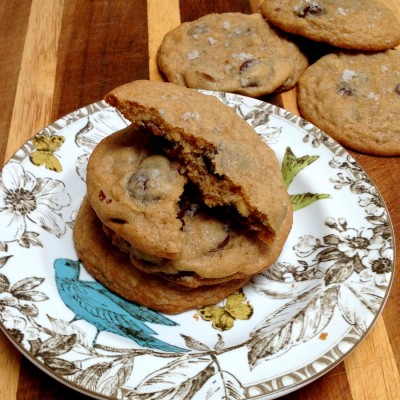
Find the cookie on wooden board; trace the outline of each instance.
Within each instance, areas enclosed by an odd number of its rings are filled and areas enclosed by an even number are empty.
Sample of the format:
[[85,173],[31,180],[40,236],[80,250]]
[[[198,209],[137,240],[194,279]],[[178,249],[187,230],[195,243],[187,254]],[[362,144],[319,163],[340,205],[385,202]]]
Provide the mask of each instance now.
[[344,146],[363,153],[384,156],[400,156],[400,127],[397,122],[400,114],[400,50],[388,50],[384,52],[368,53],[353,53],[345,52],[328,54],[309,67],[300,80],[298,86],[298,104],[302,116],[330,135]]
[[390,49],[400,44],[400,24],[391,10],[378,0],[265,0],[261,5],[261,13],[273,24],[285,31],[293,34],[300,35],[315,41],[328,43],[334,46],[342,48],[369,51],[378,51]]
[[303,55],[298,46],[283,34],[272,27],[264,20],[260,13],[249,15],[238,13],[224,13],[222,14],[210,14],[193,21],[184,23],[166,34],[158,51],[157,60],[160,69],[169,81],[176,84],[193,88],[231,92],[254,97],[258,97],[275,92],[287,90],[293,87],[308,64],[307,58]]

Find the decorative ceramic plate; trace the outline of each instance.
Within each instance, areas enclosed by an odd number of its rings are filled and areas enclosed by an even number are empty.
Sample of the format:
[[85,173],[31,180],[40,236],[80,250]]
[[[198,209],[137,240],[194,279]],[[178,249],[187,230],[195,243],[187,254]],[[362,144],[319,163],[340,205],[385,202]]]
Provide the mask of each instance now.
[[[123,117],[102,101],[69,114],[47,127],[21,148],[2,170],[0,185],[0,321],[5,333],[21,352],[51,376],[76,390],[99,399],[272,399],[298,389],[319,377],[343,360],[366,335],[382,310],[391,285],[394,261],[393,231],[387,209],[375,186],[354,159],[339,145],[311,124],[284,110],[263,102],[237,95],[206,92],[231,107],[254,128],[277,154],[294,208],[294,225],[280,257],[272,267],[255,278],[241,291],[215,306],[171,316],[162,315],[126,302],[110,293],[94,280],[77,261],[72,236],[75,215],[85,192],[85,173],[88,156],[101,139],[128,124]],[[117,316],[129,322],[124,335],[113,333],[113,321]],[[80,318],[76,307],[82,295],[87,299],[85,319]],[[75,301],[62,302],[64,290],[76,291]],[[74,272],[67,276],[67,265],[74,267]]]

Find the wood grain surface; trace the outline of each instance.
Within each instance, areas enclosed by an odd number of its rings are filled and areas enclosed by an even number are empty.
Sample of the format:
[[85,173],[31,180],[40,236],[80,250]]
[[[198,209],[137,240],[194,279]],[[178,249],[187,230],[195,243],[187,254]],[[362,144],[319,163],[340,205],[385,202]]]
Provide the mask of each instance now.
[[[0,160],[4,164],[22,144],[43,127],[66,114],[100,99],[111,89],[123,83],[137,79],[162,80],[156,65],[155,54],[164,34],[181,22],[192,20],[209,13],[235,11],[250,13],[258,10],[258,0],[115,0],[111,1],[91,0],[0,0]],[[399,331],[400,303],[400,277],[395,273],[394,283],[384,311],[367,337],[345,360],[321,378],[303,388],[282,398],[288,400],[366,400],[400,400],[400,335]],[[73,391],[44,373],[18,352],[0,331],[0,400],[41,400],[88,399],[85,395]],[[351,152],[377,185],[389,209],[397,238],[400,232],[400,184],[398,178],[400,171],[400,158],[372,157]],[[298,114],[295,89],[280,95],[268,96],[266,100]],[[400,17],[400,0],[381,0],[386,4]]]

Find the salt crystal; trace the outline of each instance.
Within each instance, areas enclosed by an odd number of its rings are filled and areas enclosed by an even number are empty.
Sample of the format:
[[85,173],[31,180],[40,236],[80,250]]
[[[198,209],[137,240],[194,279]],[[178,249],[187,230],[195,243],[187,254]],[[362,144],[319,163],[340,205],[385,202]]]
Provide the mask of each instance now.
[[188,53],[187,54],[187,59],[189,60],[193,60],[199,57],[199,52],[196,50],[194,50]]
[[348,82],[358,74],[355,71],[346,69],[343,72],[342,77],[342,81],[344,82]]
[[240,80],[241,86],[243,87],[247,87],[249,83],[249,80],[245,78],[241,77]]
[[211,37],[208,38],[208,42],[210,45],[214,45],[217,41],[215,38]]
[[154,168],[152,169],[150,174],[152,178],[156,178],[160,176],[160,170],[158,168]]
[[183,113],[183,120],[186,121],[193,119],[198,121],[201,118],[198,112],[188,112],[190,111]]
[[381,69],[382,72],[384,72],[388,71],[389,68],[385,65],[382,65],[380,69]]
[[369,99],[377,101],[379,99],[379,95],[373,92],[370,92],[367,97]]
[[233,57],[243,61],[254,59],[254,56],[252,54],[248,53],[235,53],[234,52]]
[[223,24],[223,29],[228,30],[230,29],[230,23],[228,21],[224,21]]
[[342,7],[338,7],[336,11],[337,11],[338,14],[343,16],[347,15],[347,10],[343,9]]

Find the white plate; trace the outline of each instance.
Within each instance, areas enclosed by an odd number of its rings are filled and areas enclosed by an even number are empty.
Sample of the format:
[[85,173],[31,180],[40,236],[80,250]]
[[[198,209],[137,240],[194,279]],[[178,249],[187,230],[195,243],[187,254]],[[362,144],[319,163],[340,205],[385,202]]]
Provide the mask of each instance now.
[[[309,198],[310,204],[294,212],[294,226],[280,257],[271,269],[257,276],[244,289],[242,298],[233,298],[220,304],[213,313],[223,327],[233,321],[231,329],[217,330],[195,310],[167,317],[175,326],[145,322],[167,349],[176,346],[187,351],[164,352],[156,348],[141,347],[133,340],[102,330],[97,337],[94,323],[105,316],[105,312],[93,313],[105,305],[96,297],[90,297],[95,302],[89,320],[74,320],[75,314],[62,300],[57,289],[54,264],[57,259],[78,260],[71,240],[74,218],[85,191],[85,171],[88,155],[99,140],[126,125],[126,121],[113,109],[99,102],[71,113],[47,127],[21,148],[4,168],[0,182],[0,319],[3,331],[23,354],[51,376],[76,390],[97,398],[123,398],[204,399],[234,398],[239,399],[272,399],[293,391],[313,381],[341,362],[365,336],[382,310],[392,282],[394,259],[393,231],[387,209],[375,186],[356,162],[343,148],[308,122],[272,105],[238,95],[207,92],[231,107],[252,126],[273,149],[284,168],[289,193],[302,205]],[[79,278],[82,288],[88,288],[93,280],[81,265]],[[149,311],[141,309],[145,318]],[[247,320],[239,318],[252,314]]]

